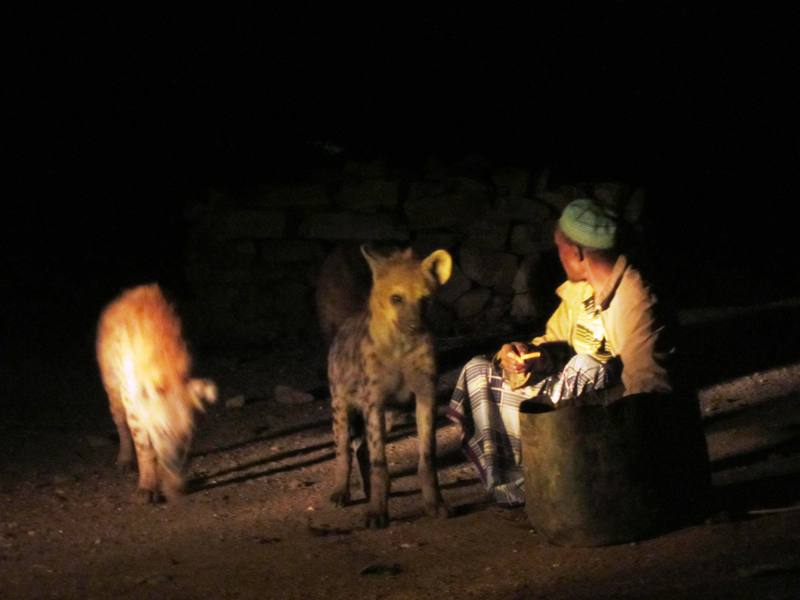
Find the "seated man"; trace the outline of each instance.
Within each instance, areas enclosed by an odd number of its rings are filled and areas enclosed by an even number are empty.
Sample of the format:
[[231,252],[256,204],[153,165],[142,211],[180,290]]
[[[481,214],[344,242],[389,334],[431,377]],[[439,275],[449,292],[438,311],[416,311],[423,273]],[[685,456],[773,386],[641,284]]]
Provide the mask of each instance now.
[[[555,291],[562,301],[547,323],[545,333],[529,342],[513,342],[503,345],[493,358],[478,356],[469,361],[461,372],[448,409],[448,417],[462,426],[464,450],[470,460],[476,464],[487,491],[501,504],[514,505],[524,503],[522,469],[520,464],[519,405],[525,399],[557,405],[590,392],[621,386],[622,395],[650,392],[670,392],[672,388],[667,369],[667,360],[673,351],[667,347],[663,324],[656,315],[656,299],[641,275],[618,250],[617,235],[618,229],[615,217],[591,199],[577,199],[565,207],[554,234],[560,261],[568,279]],[[520,358],[527,353],[535,353],[529,358]]]

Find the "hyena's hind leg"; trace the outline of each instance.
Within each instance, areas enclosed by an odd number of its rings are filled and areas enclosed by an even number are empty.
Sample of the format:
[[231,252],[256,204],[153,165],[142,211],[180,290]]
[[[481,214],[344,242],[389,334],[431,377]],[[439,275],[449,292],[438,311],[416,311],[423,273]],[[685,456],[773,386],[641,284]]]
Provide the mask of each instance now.
[[418,463],[418,474],[425,510],[428,515],[444,518],[448,517],[450,512],[441,495],[436,464],[435,399],[433,377],[418,376],[413,379],[413,385],[415,389],[417,430],[419,454]]
[[126,413],[120,396],[118,392],[107,390],[108,395],[110,400],[109,404],[112,417],[117,430],[119,441],[119,447],[116,464],[121,470],[126,471],[131,470],[133,466],[134,452],[132,436],[128,425]]
[[369,447],[365,434],[365,425],[364,418],[360,411],[354,411],[350,421],[350,435],[352,448],[355,455],[363,492],[365,499],[369,502],[371,494],[370,460]]
[[351,456],[349,418],[349,412],[346,399],[335,392],[332,395],[333,429],[333,434],[335,450],[335,478],[334,489],[330,496],[330,501],[338,506],[346,506],[350,500],[350,475],[352,458]]

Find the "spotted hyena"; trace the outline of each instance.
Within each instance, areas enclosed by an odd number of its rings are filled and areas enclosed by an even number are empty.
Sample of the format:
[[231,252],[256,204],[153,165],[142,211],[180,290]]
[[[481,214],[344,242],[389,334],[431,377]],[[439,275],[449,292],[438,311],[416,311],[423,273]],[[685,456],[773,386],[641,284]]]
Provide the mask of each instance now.
[[138,493],[142,501],[156,502],[164,495],[168,499],[176,499],[183,491],[183,470],[192,435],[194,411],[203,409],[203,401],[215,402],[216,388],[212,381],[190,378],[191,359],[181,332],[181,323],[173,308],[166,300],[157,283],[128,289],[103,310],[99,321],[96,344],[96,352],[103,383],[109,399],[110,410],[119,434],[119,449],[117,464],[124,468],[132,465],[135,447],[139,473]]
[[369,501],[367,527],[385,527],[388,523],[387,501],[389,485],[385,448],[386,421],[385,414],[386,404],[393,400],[406,401],[415,396],[419,454],[418,470],[426,512],[433,515],[446,516],[447,511],[440,494],[435,466],[435,385],[436,367],[432,336],[425,328],[423,316],[425,302],[439,286],[447,281],[451,273],[452,259],[445,250],[437,250],[421,261],[414,258],[410,249],[381,257],[363,246],[361,250],[371,270],[373,282],[366,309],[345,321],[338,330],[329,351],[328,370],[333,412],[333,431],[336,449],[335,485],[330,501],[342,506],[349,502],[351,461],[350,428],[361,420],[366,431],[367,442],[357,454],[364,491]]

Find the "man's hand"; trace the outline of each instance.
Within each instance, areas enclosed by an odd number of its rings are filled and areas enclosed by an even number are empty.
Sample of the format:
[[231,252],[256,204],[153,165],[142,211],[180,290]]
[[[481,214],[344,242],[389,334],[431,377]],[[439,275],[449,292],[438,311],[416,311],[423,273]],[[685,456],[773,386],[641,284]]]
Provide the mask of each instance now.
[[503,345],[498,353],[502,369],[509,373],[521,373],[526,372],[530,369],[532,362],[536,358],[530,358],[524,361],[521,357],[529,351],[528,344],[521,342],[512,342]]

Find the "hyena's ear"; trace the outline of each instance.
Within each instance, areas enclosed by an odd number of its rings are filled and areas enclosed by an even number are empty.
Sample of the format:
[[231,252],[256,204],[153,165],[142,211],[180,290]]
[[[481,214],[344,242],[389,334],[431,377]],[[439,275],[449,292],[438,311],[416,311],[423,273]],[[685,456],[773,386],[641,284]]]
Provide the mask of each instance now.
[[382,257],[374,253],[374,251],[366,244],[361,244],[360,249],[362,254],[366,260],[373,274],[375,274],[378,268],[382,262]]
[[427,272],[433,275],[440,285],[445,284],[450,278],[452,270],[452,256],[445,250],[440,249],[433,252],[423,260],[421,265],[423,272]]

